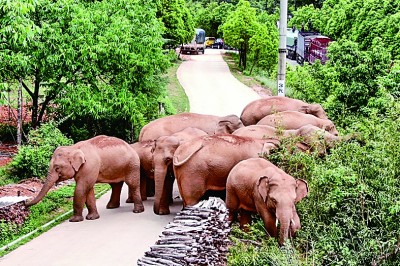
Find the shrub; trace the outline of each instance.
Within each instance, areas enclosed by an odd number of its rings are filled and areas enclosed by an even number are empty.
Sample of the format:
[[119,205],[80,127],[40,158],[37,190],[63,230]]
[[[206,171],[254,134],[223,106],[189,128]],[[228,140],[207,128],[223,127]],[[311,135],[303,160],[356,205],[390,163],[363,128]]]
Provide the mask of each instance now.
[[18,152],[14,157],[12,162],[9,164],[8,173],[13,180],[21,180],[26,178],[35,177],[41,178],[46,176],[50,159],[53,153],[54,149],[61,145],[71,145],[72,141],[63,135],[60,130],[59,131],[54,123],[46,123],[36,130],[31,130],[28,136],[28,143],[20,148]]

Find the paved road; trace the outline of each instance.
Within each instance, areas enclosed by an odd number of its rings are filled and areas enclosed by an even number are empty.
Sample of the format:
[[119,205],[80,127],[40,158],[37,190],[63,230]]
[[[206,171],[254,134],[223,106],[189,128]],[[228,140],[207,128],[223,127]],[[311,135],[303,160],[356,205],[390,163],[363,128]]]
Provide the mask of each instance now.
[[[104,266],[119,266],[136,265],[137,259],[141,258],[151,245],[155,243],[164,228],[182,208],[182,202],[177,198],[171,208],[171,214],[164,216],[155,215],[152,210],[153,198],[145,202],[145,212],[140,214],[132,213],[133,204],[122,203],[120,208],[111,210],[104,209],[110,196],[110,192],[100,198],[97,202],[98,209],[101,217],[97,220],[74,223],[64,222],[0,259],[0,266],[17,266],[21,265],[36,266]],[[189,98],[192,112],[220,115],[234,114],[239,115],[244,106],[252,100],[259,98],[257,94],[234,78],[230,73],[220,54],[220,50],[207,49],[205,55],[199,55],[191,56],[189,60],[184,62],[178,70],[178,77]],[[122,200],[126,200],[127,189],[124,185]],[[174,196],[178,196],[178,192],[175,187]]]
[[240,82],[233,76],[229,73],[229,68],[222,58],[221,54],[222,50],[214,49],[206,49],[205,55],[191,56],[189,60],[182,63],[178,70],[178,77],[179,81],[185,89],[190,102],[190,108],[191,112],[223,116],[233,114],[240,115],[244,107],[251,101],[260,98],[258,94]]

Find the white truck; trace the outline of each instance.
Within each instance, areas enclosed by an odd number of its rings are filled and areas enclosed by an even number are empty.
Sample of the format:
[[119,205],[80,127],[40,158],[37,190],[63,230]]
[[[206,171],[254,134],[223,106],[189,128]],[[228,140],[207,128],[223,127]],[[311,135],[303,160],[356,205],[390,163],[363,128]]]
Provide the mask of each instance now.
[[186,44],[182,44],[180,49],[180,53],[183,54],[197,54],[201,53],[204,54],[205,46],[205,39],[206,35],[204,30],[202,29],[195,29],[196,33],[193,39],[190,43]]

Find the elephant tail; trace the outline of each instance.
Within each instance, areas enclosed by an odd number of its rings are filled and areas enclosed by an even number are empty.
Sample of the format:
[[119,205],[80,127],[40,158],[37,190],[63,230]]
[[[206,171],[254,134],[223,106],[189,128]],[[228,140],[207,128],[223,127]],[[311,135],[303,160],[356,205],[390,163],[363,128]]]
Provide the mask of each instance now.
[[199,147],[192,152],[187,158],[180,162],[179,162],[177,157],[175,155],[173,158],[173,165],[176,167],[178,167],[184,164],[196,153],[204,147],[203,142]]

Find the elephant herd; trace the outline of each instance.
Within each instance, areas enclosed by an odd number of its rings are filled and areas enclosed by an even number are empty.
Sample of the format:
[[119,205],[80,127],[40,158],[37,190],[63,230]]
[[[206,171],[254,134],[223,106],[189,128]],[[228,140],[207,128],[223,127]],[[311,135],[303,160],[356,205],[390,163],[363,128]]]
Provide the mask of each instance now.
[[[182,113],[160,118],[149,123],[142,128],[137,142],[130,144],[118,138],[103,135],[68,146],[58,147],[51,158],[48,175],[40,192],[32,201],[25,203],[30,206],[39,202],[56,182],[72,178],[76,180],[73,204],[74,213],[70,221],[75,222],[84,220],[82,214],[85,203],[88,209],[87,220],[99,218],[95,202],[94,183],[109,183],[112,188],[111,197],[106,208],[116,208],[120,206],[120,193],[124,182],[128,185],[129,191],[127,202],[135,203],[133,212],[144,212],[142,200],[146,200],[148,196],[154,196],[154,213],[160,215],[170,214],[169,206],[172,201],[173,184],[176,180],[184,206],[195,205],[208,191],[227,191],[225,200],[229,213],[230,222],[238,216],[242,229],[249,223],[252,213],[258,213],[263,220],[266,229],[270,236],[279,237],[279,243],[292,236],[300,227],[300,220],[294,205],[308,194],[308,186],[306,181],[294,178],[260,156],[267,157],[271,150],[278,148],[283,138],[294,136],[298,139],[296,146],[300,151],[314,150],[321,154],[338,142],[349,137],[338,137],[338,131],[321,106],[317,104],[309,104],[299,100],[278,96],[273,96],[252,101],[243,109],[240,119],[237,115],[218,116],[189,113]],[[278,233],[278,223],[282,224]]]

